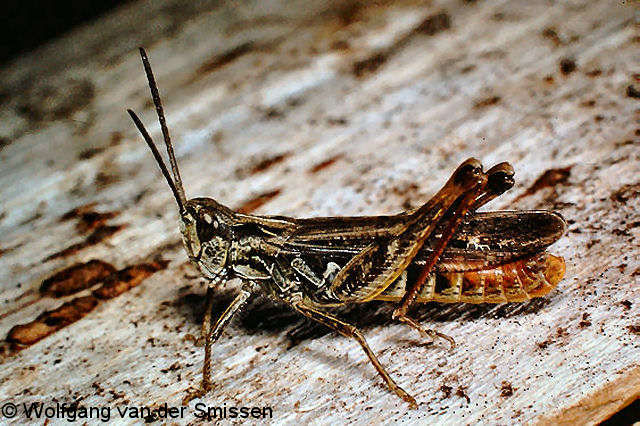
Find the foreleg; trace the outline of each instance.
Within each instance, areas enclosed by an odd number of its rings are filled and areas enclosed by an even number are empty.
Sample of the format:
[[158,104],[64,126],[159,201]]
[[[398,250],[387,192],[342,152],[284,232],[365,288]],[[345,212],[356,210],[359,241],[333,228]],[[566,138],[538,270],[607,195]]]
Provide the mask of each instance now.
[[[207,393],[212,387],[210,376],[211,368],[211,347],[220,337],[224,329],[233,317],[243,306],[250,297],[251,293],[248,289],[243,288],[233,301],[217,320],[213,329],[209,325],[205,343],[205,355],[202,373],[202,382],[200,388],[192,392],[189,392],[182,401],[183,405],[187,405],[192,399],[201,397]],[[203,332],[205,328],[203,323]],[[208,318],[211,318],[210,313]]]

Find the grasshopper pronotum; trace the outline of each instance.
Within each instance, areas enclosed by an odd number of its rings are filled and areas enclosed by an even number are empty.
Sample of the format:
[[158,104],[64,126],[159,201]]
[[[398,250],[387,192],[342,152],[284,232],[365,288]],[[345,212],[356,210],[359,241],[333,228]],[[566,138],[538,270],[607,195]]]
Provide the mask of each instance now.
[[[182,238],[189,258],[209,282],[205,315],[201,333],[205,348],[202,387],[184,397],[184,404],[210,390],[211,347],[231,319],[256,292],[260,291],[305,316],[357,341],[391,391],[415,408],[416,400],[395,383],[370,348],[359,329],[328,312],[331,307],[375,300],[399,302],[392,317],[415,329],[427,339],[444,338],[454,345],[453,339],[434,330],[426,329],[406,314],[413,302],[444,302],[491,303],[518,302],[545,295],[554,288],[564,275],[564,260],[544,251],[564,234],[566,223],[558,213],[547,211],[475,211],[513,186],[513,168],[505,161],[483,172],[481,164],[473,158],[462,163],[438,193],[419,208],[389,216],[335,217],[299,219],[280,216],[257,216],[235,212],[210,198],[186,198],[156,83],[145,51],[141,47],[140,52],[168,154],[172,177],[154,143],[140,120],[132,110],[128,112],[151,150],[174,196],[179,209]],[[231,305],[212,323],[212,309],[216,288],[230,278],[241,278],[243,286]]]

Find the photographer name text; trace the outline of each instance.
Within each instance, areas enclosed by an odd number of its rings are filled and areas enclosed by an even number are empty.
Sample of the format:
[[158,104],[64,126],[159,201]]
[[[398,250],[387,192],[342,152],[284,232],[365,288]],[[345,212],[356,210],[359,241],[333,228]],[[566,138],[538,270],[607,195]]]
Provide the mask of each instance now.
[[6,402],[0,406],[0,419],[21,418],[29,420],[54,419],[63,419],[69,422],[83,421],[91,419],[106,422],[116,419],[144,419],[145,421],[193,418],[204,420],[229,419],[270,419],[274,416],[272,407],[242,406],[228,405],[224,403],[220,405],[208,405],[199,401],[193,407],[181,406],[172,406],[166,403],[150,406],[117,405],[113,406],[104,405],[94,406],[77,404],[32,402],[15,404],[11,402]]

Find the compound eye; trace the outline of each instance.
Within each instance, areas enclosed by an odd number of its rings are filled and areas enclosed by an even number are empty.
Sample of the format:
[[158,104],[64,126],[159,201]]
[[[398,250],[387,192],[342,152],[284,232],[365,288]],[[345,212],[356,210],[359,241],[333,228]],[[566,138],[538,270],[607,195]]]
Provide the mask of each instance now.
[[213,224],[215,221],[214,217],[210,214],[206,212],[201,212],[199,218],[198,222],[197,227],[198,236],[201,242],[209,241],[213,237],[215,232],[215,228]]

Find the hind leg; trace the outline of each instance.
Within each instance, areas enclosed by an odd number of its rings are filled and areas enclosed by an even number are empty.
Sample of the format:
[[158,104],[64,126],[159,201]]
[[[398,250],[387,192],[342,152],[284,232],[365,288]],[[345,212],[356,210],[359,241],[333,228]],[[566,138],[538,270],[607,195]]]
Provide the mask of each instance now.
[[468,213],[473,211],[500,195],[513,186],[513,169],[509,163],[504,162],[493,167],[486,172],[481,183],[462,197],[447,217],[441,221],[444,226],[434,244],[434,248],[431,254],[427,259],[416,282],[407,290],[398,307],[394,310],[393,317],[415,329],[423,336],[432,338],[441,337],[449,341],[453,348],[455,344],[454,340],[450,337],[436,331],[424,328],[415,321],[407,316],[408,309],[414,301],[431,273],[437,261],[462,220]]

